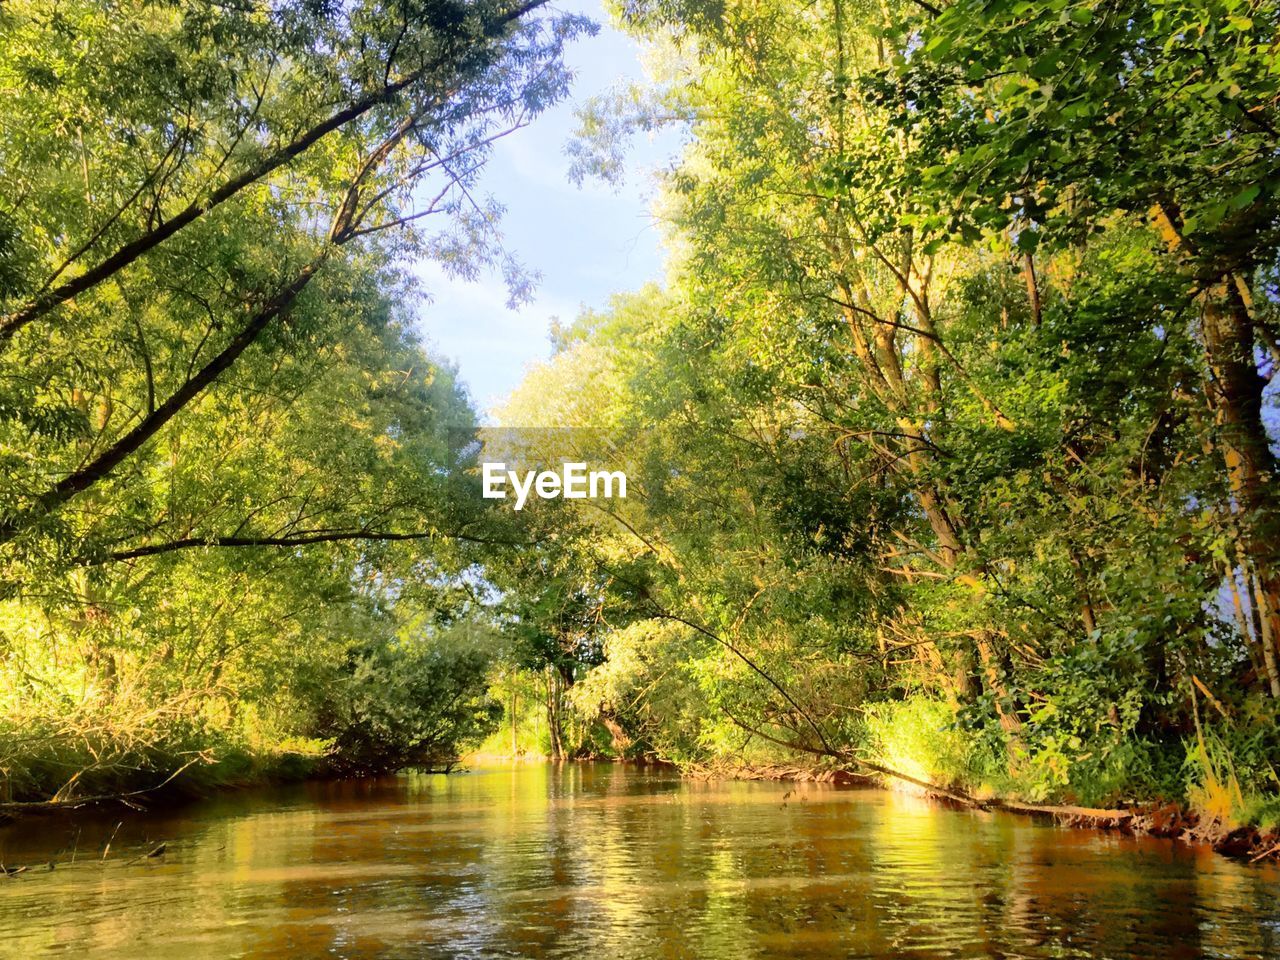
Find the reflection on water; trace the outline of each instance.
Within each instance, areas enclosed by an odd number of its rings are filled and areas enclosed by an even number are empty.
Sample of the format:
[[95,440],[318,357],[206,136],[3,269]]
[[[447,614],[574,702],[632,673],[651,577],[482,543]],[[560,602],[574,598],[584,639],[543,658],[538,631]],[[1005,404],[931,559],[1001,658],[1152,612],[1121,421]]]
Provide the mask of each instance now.
[[[0,955],[22,957],[61,953],[99,957],[309,957],[713,957],[1114,957],[1119,958],[1280,957],[1280,870],[1246,866],[1172,843],[1058,829],[1009,816],[958,812],[890,793],[812,785],[684,782],[669,774],[587,763],[340,783],[229,797],[169,814],[125,819],[29,822],[0,831],[0,856],[7,865],[31,864],[28,873],[0,882]],[[168,843],[164,857],[133,859],[161,841]],[[105,862],[101,848],[116,831]]]

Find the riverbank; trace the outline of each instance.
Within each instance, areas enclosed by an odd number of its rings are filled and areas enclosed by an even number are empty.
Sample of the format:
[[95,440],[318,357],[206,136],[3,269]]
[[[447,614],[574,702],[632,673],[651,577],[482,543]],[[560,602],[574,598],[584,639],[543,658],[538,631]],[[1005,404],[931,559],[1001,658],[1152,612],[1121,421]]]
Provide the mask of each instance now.
[[169,807],[205,799],[216,794],[258,787],[273,787],[329,778],[331,772],[325,756],[308,753],[280,752],[257,754],[236,752],[211,761],[189,760],[166,773],[162,770],[135,770],[101,778],[74,776],[48,798],[0,801],[0,826],[21,818],[118,805],[136,809],[150,806]]
[[[607,762],[644,769],[677,770],[683,778],[700,781],[762,781],[828,784],[849,787],[872,787],[923,797],[956,809],[971,809],[1053,820],[1058,826],[1168,839],[1182,843],[1206,846],[1221,855],[1248,862],[1280,862],[1280,832],[1206,819],[1184,804],[1157,801],[1120,808],[1104,809],[1065,804],[1034,804],[1011,798],[971,796],[959,788],[930,784],[890,770],[871,774],[843,768],[789,764],[749,764],[722,762],[682,768],[662,761],[580,758],[557,761],[529,753],[512,756],[478,752],[465,755],[454,769],[433,772],[463,772],[474,769]],[[346,779],[320,757],[302,754],[283,754],[269,758],[210,764],[185,778],[186,767],[151,787],[113,793],[42,801],[0,803],[0,827],[23,817],[121,805],[135,809],[165,809],[239,790]]]
[[799,783],[811,782],[874,787],[923,797],[956,808],[1008,813],[1020,816],[1050,819],[1065,828],[1096,830],[1167,839],[1186,844],[1206,846],[1222,856],[1251,863],[1280,862],[1280,830],[1262,830],[1253,825],[1229,824],[1205,818],[1184,804],[1162,801],[1154,801],[1129,807],[1109,809],[1064,805],[1035,804],[1007,798],[971,796],[959,789],[924,783],[915,778],[887,771],[874,775],[846,769],[814,766],[720,763],[689,769],[684,775],[703,780],[721,779]]
[[[44,799],[0,800],[0,826],[23,817],[121,805],[132,808],[169,808],[237,791],[286,786],[299,783],[357,779],[389,773],[378,769],[354,769],[342,759],[317,751],[280,750],[264,752],[233,750],[212,759],[205,757],[185,761],[180,757],[171,757],[168,772],[163,768],[116,771],[109,776],[76,774],[59,787],[50,785],[43,793]],[[476,751],[434,769],[407,767],[404,771],[447,773],[467,768],[535,766],[557,761],[543,754],[525,752],[515,755]],[[634,767],[675,767],[655,761],[627,760]],[[558,762],[570,763],[598,761],[623,762],[601,757],[579,757]]]

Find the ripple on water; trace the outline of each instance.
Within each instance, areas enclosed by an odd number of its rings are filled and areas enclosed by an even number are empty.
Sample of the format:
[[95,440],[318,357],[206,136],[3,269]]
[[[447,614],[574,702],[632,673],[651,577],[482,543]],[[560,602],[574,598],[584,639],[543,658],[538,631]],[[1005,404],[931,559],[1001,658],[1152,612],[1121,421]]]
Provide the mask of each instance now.
[[[1280,957],[1280,877],[1273,868],[1250,868],[1169,843],[1055,828],[1010,817],[952,811],[910,797],[817,785],[691,783],[614,765],[573,765],[483,772],[446,778],[421,776],[266,793],[124,822],[106,863],[78,854],[99,847],[118,820],[0,833],[0,851],[8,864],[59,858],[61,868],[0,882],[0,956],[81,955],[110,958],[285,957],[603,957],[610,960],[650,957],[1113,957],[1117,958]],[[160,838],[170,845],[164,860],[127,861]]]

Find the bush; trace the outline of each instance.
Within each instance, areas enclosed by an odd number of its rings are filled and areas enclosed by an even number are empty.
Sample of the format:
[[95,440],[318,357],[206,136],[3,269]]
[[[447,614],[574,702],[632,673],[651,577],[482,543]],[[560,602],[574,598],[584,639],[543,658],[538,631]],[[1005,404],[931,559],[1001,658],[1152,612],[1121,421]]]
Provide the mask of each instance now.
[[958,727],[952,708],[945,701],[924,697],[915,697],[904,700],[877,703],[867,706],[864,716],[865,734],[872,759],[888,768],[942,786],[953,786],[972,790],[975,786],[990,787],[990,779],[1003,763],[981,738],[975,737]]
[[457,761],[463,744],[477,742],[495,730],[503,712],[500,704],[486,693],[491,654],[466,635],[426,633],[358,651],[351,657],[347,673],[325,711],[318,735],[332,740],[331,768],[342,775],[378,773],[410,767],[447,768]]

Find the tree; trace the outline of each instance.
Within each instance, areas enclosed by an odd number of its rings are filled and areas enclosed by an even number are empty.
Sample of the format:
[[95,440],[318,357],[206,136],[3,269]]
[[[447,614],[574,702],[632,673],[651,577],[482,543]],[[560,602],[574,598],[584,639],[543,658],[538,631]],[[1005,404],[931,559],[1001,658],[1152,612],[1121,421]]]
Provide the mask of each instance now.
[[[1190,76],[1148,40],[1166,29],[1175,42],[1193,5],[1158,4],[1083,26],[1082,4],[849,4],[802,9],[766,2],[732,8],[699,3],[625,4],[622,19],[661,52],[662,89],[610,97],[587,116],[575,160],[583,171],[614,171],[624,131],[672,120],[688,125],[687,150],[665,180],[662,208],[676,239],[669,287],[560,332],[561,353],[527,382],[571,384],[582,425],[603,426],[636,460],[640,500],[625,512],[632,550],[648,559],[645,599],[654,618],[681,622],[724,657],[690,653],[683,662],[716,716],[738,730],[737,742],[706,718],[694,739],[703,758],[760,744],[841,759],[904,757],[932,777],[1035,797],[1111,798],[1171,790],[1202,688],[1212,690],[1229,737],[1267,737],[1276,652],[1261,612],[1236,585],[1237,569],[1254,570],[1269,548],[1246,530],[1274,509],[1274,496],[1259,487],[1256,511],[1244,507],[1239,440],[1223,441],[1221,383],[1201,320],[1210,299],[1233,296],[1220,270],[1195,287],[1185,249],[1175,256],[1149,216],[1153,170],[1206,208],[1242,189],[1241,211],[1262,195],[1229,176],[1198,197],[1199,163],[1241,162],[1245,177],[1270,177],[1265,139],[1244,119],[1222,141],[1193,134],[1223,128],[1200,100],[1175,104]],[[1248,103],[1267,103],[1266,12],[1248,25],[1189,33],[1222,63],[1256,66]],[[1103,126],[1086,96],[1040,105],[1093,84],[1104,106],[1144,129],[1143,159],[1128,156],[1130,128]],[[1268,214],[1236,222],[1263,284],[1273,267]],[[635,648],[657,633],[628,625],[606,632],[642,676],[646,659]],[[608,536],[585,526],[561,549],[604,559]],[[934,729],[939,715],[964,732],[964,758]],[[1058,72],[1025,82],[1035,50]],[[601,685],[627,690],[621,667],[605,662]],[[1250,340],[1244,380],[1257,399],[1260,382]],[[1204,245],[1225,256],[1235,242],[1224,234]]]
[[1181,277],[1180,297],[1196,301],[1195,334],[1203,349],[1204,393],[1209,406],[1205,437],[1222,458],[1222,507],[1235,531],[1260,617],[1260,644],[1268,655],[1271,694],[1280,698],[1280,679],[1273,664],[1280,635],[1280,516],[1277,512],[1277,465],[1262,413],[1265,382],[1258,369],[1257,350],[1280,361],[1274,320],[1263,304],[1265,276],[1275,266],[1280,230],[1275,154],[1279,124],[1274,43],[1280,12],[1273,4],[1242,5],[1228,0],[1154,1],[1120,10],[1101,3],[1060,0],[1048,4],[956,2],[934,17],[903,19],[890,30],[897,37],[915,36],[919,54],[900,57],[870,81],[911,146],[928,220],[973,239],[992,229],[1009,230],[1030,264],[1034,250],[1067,247],[1119,216],[1148,220],[1166,248],[1164,270]]
[[[405,3],[336,9],[311,5],[247,6],[221,19],[199,5],[129,6],[118,16],[85,4],[82,19],[36,4],[5,10],[10,86],[23,88],[4,149],[9,260],[2,380],[10,456],[0,535],[8,553],[39,548],[39,538],[75,539],[74,521],[61,518],[65,507],[91,493],[109,505],[134,478],[122,475],[183,412],[234,371],[244,388],[266,390],[281,358],[336,342],[346,319],[325,306],[357,292],[360,260],[385,263],[407,254],[432,255],[462,273],[494,259],[493,209],[478,206],[468,187],[491,140],[525,123],[564,91],[559,49],[584,23],[574,18],[532,19],[539,5]],[[141,90],[119,79],[132,73],[156,78]],[[424,229],[433,219],[452,223],[433,235]]]
[[[389,3],[52,3],[30,0],[0,10],[0,82],[8,104],[0,135],[0,546],[4,648],[0,677],[0,774],[9,793],[48,798],[152,785],[200,760],[184,777],[250,777],[285,754],[304,754],[312,770],[325,762],[373,763],[355,730],[387,719],[385,762],[444,750],[482,727],[474,680],[484,665],[468,653],[434,676],[430,656],[402,637],[410,621],[431,635],[467,605],[478,544],[503,536],[454,466],[477,419],[452,369],[428,356],[411,332],[418,292],[404,270],[411,259],[432,258],[457,275],[499,269],[518,299],[529,282],[500,242],[497,202],[474,194],[477,173],[494,141],[523,126],[566,91],[563,46],[590,25],[580,17],[543,14],[543,3],[400,1]],[[316,702],[335,685],[345,689],[354,720],[339,733],[321,731]],[[467,709],[406,701],[426,673],[442,696],[464,690]],[[377,706],[375,681],[403,667],[406,685]],[[451,731],[427,735],[428,713]]]

